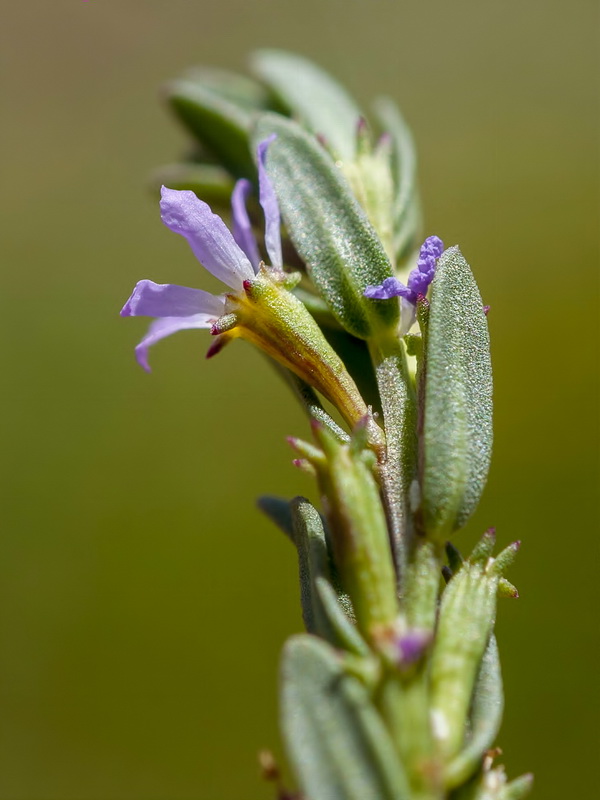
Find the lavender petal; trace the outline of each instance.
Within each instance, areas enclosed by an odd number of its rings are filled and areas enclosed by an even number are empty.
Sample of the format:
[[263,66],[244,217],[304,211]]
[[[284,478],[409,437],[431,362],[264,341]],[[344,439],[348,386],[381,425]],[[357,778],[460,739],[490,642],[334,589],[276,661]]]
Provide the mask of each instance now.
[[231,199],[233,231],[233,236],[236,242],[244,252],[249,259],[256,273],[261,260],[256,240],[248,214],[246,205],[246,201],[251,191],[252,187],[251,183],[246,179],[241,179],[236,182]]
[[151,346],[162,339],[167,337],[178,331],[188,329],[194,329],[211,328],[214,321],[214,316],[202,313],[186,317],[166,317],[155,320],[150,326],[146,335],[135,349],[136,360],[145,371],[150,372],[150,367],[148,361],[148,351]]
[[401,318],[399,332],[400,336],[404,336],[410,329],[416,321],[416,298],[413,300],[402,298],[401,301]]
[[220,217],[214,214],[206,203],[198,199],[191,190],[172,190],[163,186],[161,192],[161,217],[164,224],[172,231],[185,237],[198,260],[212,274],[227,285],[236,290],[242,289],[244,280],[251,280],[255,277],[252,265],[231,234]]
[[435,265],[437,260],[444,251],[444,246],[443,241],[437,236],[433,235],[426,238],[420,249],[418,264],[418,268],[423,272],[429,272],[435,269]]
[[158,284],[150,280],[141,280],[136,285],[132,294],[121,311],[121,316],[140,316],[181,318],[203,313],[216,318],[224,314],[224,296],[217,296],[202,290],[170,284]]
[[417,267],[410,272],[408,279],[408,287],[414,295],[414,303],[419,294],[425,295],[429,285],[433,279],[434,275],[434,270],[430,270],[428,273],[422,271]]
[[412,296],[411,290],[395,277],[389,277],[384,280],[382,284],[367,287],[364,291],[364,296],[370,299],[389,299],[400,296],[405,297]]
[[266,170],[266,155],[268,147],[277,136],[273,134],[259,143],[257,150],[258,160],[259,194],[259,200],[264,212],[265,220],[265,246],[272,266],[280,269],[283,265],[280,228],[281,224],[279,205],[273,187]]

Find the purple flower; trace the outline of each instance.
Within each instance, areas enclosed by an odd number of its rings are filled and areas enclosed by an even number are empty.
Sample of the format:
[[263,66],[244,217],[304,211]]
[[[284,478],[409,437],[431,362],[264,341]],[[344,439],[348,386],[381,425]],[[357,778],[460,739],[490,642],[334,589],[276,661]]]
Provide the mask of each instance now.
[[[188,242],[194,254],[203,267],[236,293],[243,292],[244,282],[253,281],[262,261],[246,208],[246,200],[251,190],[251,184],[243,178],[236,183],[232,196],[233,236],[219,216],[215,215],[206,203],[198,199],[192,191],[179,191],[162,187],[160,204],[162,221],[170,230],[183,236]],[[197,289],[170,284],[158,284],[149,280],[141,280],[136,286],[132,294],[121,311],[121,316],[148,316],[156,318],[145,336],[136,348],[137,362],[149,372],[148,349],[156,342],[180,330],[198,328],[211,328],[217,319],[226,313],[227,294],[216,295]],[[258,145],[259,199],[265,215],[265,245],[272,268],[282,269],[282,257],[280,233],[280,213],[276,197],[265,168],[266,150],[276,135],[272,135]]]
[[402,298],[402,319],[401,332],[406,333],[415,320],[415,307],[419,295],[425,295],[429,285],[434,277],[436,264],[444,249],[443,241],[435,235],[427,238],[421,247],[416,268],[411,271],[406,285],[394,277],[386,278],[381,285],[369,286],[365,289],[364,294],[367,298],[379,300],[397,297]]

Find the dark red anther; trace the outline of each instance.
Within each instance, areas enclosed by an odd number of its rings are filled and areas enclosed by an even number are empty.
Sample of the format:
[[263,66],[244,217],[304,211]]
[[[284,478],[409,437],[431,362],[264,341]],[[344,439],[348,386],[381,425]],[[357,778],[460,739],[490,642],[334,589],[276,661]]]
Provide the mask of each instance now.
[[211,344],[208,349],[205,358],[209,359],[213,357],[219,353],[228,342],[228,338],[223,336],[219,336],[219,330],[215,331],[214,326],[211,330],[211,334],[218,337]]

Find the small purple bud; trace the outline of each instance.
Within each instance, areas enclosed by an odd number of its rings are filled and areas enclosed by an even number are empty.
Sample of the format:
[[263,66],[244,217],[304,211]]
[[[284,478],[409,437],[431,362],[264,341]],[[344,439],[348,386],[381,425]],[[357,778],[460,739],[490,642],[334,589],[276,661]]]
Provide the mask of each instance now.
[[367,121],[364,116],[360,115],[358,118],[356,126],[357,134],[359,137],[369,131],[369,127]]
[[413,629],[402,635],[397,641],[399,660],[400,667],[407,667],[412,665],[419,660],[430,643],[432,639],[432,633],[425,630]]
[[483,307],[483,311],[486,316],[487,316],[490,310],[491,306],[489,305],[484,305]]

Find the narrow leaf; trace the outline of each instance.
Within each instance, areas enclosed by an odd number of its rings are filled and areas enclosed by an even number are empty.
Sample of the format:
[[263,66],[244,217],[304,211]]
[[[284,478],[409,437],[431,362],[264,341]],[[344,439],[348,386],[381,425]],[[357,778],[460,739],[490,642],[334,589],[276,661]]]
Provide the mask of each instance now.
[[273,114],[266,114],[260,118],[254,131],[253,140],[255,145],[272,133],[278,135],[268,151],[267,168],[274,185],[288,231],[296,249],[303,260],[316,287],[344,328],[359,338],[369,338],[374,330],[395,326],[398,316],[398,304],[395,300],[377,301],[365,299],[364,290],[369,285],[378,284],[391,275],[391,265],[381,243],[338,168],[320,145],[294,122]]
[[268,85],[282,105],[310,131],[314,134],[321,135],[336,156],[344,160],[352,160],[356,153],[357,125],[362,113],[346,90],[327,73],[305,58],[278,50],[260,50],[253,55],[251,63],[254,73]]
[[526,773],[507,784],[500,792],[498,796],[498,800],[521,800],[530,794],[532,787],[533,789],[534,776],[530,773]]
[[219,93],[197,82],[179,78],[166,86],[166,99],[176,115],[190,131],[236,177],[243,176],[256,179],[256,170],[249,146],[248,139],[252,115],[250,111]]
[[396,104],[388,97],[380,97],[375,104],[376,114],[384,130],[392,137],[392,165],[394,173],[395,192],[394,213],[394,243],[396,256],[401,263],[417,245],[421,234],[421,216],[417,180],[417,167],[416,150],[411,132]]
[[356,678],[346,675],[334,650],[324,642],[309,636],[298,636],[289,640],[284,649],[282,665],[282,728],[288,751],[303,793],[314,800],[406,800],[409,796],[407,781],[386,728],[371,702],[367,691]]
[[449,765],[446,772],[446,785],[452,789],[465,782],[481,767],[485,753],[492,746],[500,728],[504,704],[502,680],[498,649],[495,637],[492,634],[482,660],[477,681],[475,686],[470,717],[470,728],[464,748]]
[[340,604],[338,595],[329,581],[322,577],[317,577],[315,583],[318,596],[322,606],[324,616],[330,628],[330,635],[326,637],[331,644],[356,655],[365,657],[370,655],[370,651],[366,643],[358,631],[357,627],[352,623]]
[[319,599],[316,594],[315,581],[318,576],[329,580],[331,576],[329,562],[329,557],[323,524],[319,512],[304,498],[298,497],[291,501],[290,506],[293,523],[293,539],[296,545],[298,554],[301,602],[303,618],[308,632],[327,635],[327,628],[324,622]]
[[258,82],[244,75],[213,67],[193,67],[185,72],[182,78],[213,92],[231,103],[248,111],[258,111],[267,109],[269,105],[269,98],[267,90]]
[[434,733],[447,765],[452,764],[469,742],[468,723],[473,707],[474,690],[481,674],[481,665],[492,632],[495,616],[498,578],[494,575],[486,573],[482,564],[472,564],[467,561],[452,578],[443,591],[439,612],[437,630],[432,652],[430,673],[432,718],[434,725]]
[[258,499],[257,504],[261,511],[266,514],[273,523],[282,530],[289,539],[294,543],[293,524],[293,518],[290,501],[282,498],[266,495]]
[[424,417],[421,472],[422,486],[422,505],[426,532],[433,537],[443,540],[453,530],[464,525],[478,503],[486,481],[491,456],[492,436],[492,379],[488,329],[480,294],[469,266],[456,246],[444,252],[439,260],[432,288],[426,347]]

